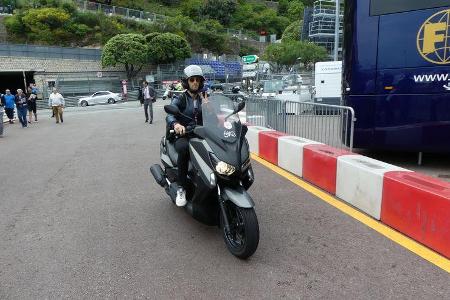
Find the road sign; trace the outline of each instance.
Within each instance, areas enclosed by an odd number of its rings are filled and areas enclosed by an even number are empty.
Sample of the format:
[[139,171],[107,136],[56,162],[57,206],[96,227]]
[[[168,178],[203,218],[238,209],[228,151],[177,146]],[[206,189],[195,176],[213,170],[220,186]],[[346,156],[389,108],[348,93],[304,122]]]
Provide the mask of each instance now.
[[243,72],[242,77],[243,78],[257,77],[256,76],[256,72],[254,71],[251,71],[247,72]]
[[251,71],[257,69],[257,64],[247,64],[243,65],[243,71]]
[[256,55],[246,55],[248,56],[243,56],[242,59],[245,64],[249,64],[257,62],[257,61],[259,57]]

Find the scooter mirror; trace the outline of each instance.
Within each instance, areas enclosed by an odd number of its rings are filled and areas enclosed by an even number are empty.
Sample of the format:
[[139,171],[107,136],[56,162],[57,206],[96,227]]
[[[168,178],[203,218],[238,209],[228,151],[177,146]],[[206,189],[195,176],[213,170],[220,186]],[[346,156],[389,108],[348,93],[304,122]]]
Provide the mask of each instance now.
[[165,112],[169,114],[175,115],[176,116],[180,114],[180,112],[177,106],[171,105],[165,105],[164,108]]

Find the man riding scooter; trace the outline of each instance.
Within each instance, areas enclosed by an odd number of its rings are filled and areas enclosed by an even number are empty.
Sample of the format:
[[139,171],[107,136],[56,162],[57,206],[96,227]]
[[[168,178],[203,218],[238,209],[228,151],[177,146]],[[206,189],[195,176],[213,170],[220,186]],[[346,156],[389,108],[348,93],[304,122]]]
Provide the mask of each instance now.
[[175,148],[178,153],[177,165],[178,167],[178,187],[176,201],[176,205],[181,207],[186,205],[186,188],[188,171],[189,155],[189,142],[187,137],[183,136],[185,134],[187,126],[196,125],[202,125],[202,103],[207,103],[208,99],[201,92],[204,86],[205,78],[204,78],[202,69],[196,65],[189,65],[184,70],[185,77],[182,80],[182,84],[185,92],[179,96],[174,98],[171,105],[177,106],[179,110],[183,115],[179,116],[169,115],[166,118],[168,128],[174,130],[176,134],[180,136],[175,142]]

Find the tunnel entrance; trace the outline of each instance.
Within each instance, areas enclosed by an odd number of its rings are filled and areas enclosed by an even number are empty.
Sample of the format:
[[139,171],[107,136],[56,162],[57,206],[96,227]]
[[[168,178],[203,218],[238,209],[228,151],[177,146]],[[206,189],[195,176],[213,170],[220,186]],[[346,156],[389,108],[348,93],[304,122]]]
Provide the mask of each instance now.
[[[0,93],[4,94],[6,89],[10,89],[11,93],[14,94],[16,93],[17,89],[21,89],[26,92],[25,86],[28,87],[30,83],[35,83],[34,78],[34,73],[36,72],[30,71],[24,71],[26,72],[18,71],[0,71]],[[25,79],[24,77],[25,74]]]

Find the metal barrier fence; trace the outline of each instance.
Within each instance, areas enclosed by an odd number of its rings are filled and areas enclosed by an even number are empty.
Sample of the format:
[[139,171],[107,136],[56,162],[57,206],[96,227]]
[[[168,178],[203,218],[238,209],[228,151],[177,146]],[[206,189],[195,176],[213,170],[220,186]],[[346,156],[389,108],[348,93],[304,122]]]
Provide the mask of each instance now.
[[289,134],[324,143],[331,146],[342,149],[353,150],[354,125],[356,121],[355,112],[351,107],[321,104],[306,102],[296,102],[252,97],[246,100],[246,121],[250,124],[267,127]]

